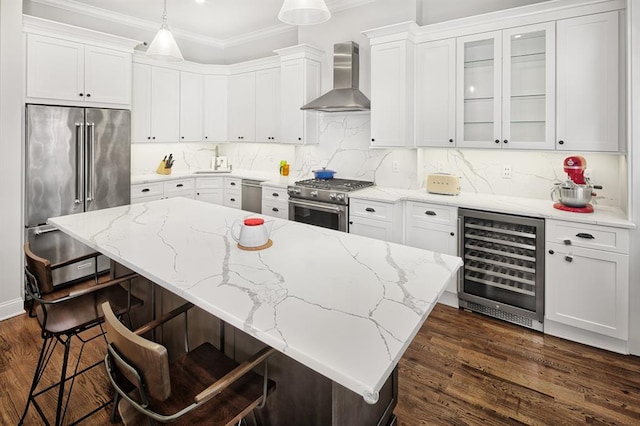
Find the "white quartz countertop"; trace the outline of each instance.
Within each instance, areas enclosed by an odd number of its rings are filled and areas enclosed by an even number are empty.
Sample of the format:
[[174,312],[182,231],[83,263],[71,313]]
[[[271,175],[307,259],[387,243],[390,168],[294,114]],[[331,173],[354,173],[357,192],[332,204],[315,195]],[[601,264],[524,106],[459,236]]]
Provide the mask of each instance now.
[[376,402],[379,391],[461,264],[461,258],[284,220],[273,218],[272,247],[261,251],[241,251],[231,236],[231,228],[235,221],[247,217],[247,212],[184,198],[172,198],[157,201],[53,218],[50,223],[110,258],[140,274],[334,381],[361,395],[370,403]]
[[252,179],[262,181],[262,185],[282,187],[286,188],[286,186],[302,178],[290,176],[281,176],[275,173],[247,170],[234,170],[227,172],[215,172],[207,173],[205,169],[198,172],[173,173],[169,175],[153,174],[135,175],[131,177],[131,185],[159,182],[171,180],[204,177],[212,177],[216,176],[223,177],[231,177],[245,179]]
[[553,202],[549,200],[463,192],[456,196],[427,193],[424,189],[420,190],[398,189],[374,186],[353,192],[348,196],[352,199],[370,200],[394,203],[407,200],[474,209],[503,213],[569,221],[583,223],[634,229],[636,225],[628,219],[624,212],[620,209],[608,206],[594,205],[594,213],[577,213],[563,211],[553,208]]

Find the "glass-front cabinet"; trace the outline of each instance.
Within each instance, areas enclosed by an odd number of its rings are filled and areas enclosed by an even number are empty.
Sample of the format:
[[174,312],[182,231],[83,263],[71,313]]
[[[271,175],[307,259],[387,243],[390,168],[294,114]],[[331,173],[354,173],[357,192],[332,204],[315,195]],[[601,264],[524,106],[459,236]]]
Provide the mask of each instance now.
[[555,122],[555,50],[555,28],[553,22],[457,38],[457,69],[457,147],[485,148],[553,149],[555,144],[554,136]]

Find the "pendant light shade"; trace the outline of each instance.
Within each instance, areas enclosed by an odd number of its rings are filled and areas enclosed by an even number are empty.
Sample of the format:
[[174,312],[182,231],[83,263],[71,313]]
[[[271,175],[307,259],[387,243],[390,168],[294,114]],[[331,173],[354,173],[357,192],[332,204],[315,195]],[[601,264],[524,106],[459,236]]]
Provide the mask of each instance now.
[[285,23],[295,25],[309,25],[322,23],[330,19],[331,14],[324,1],[325,0],[285,0],[278,15],[279,20]]
[[179,62],[184,60],[184,59],[168,27],[166,7],[166,0],[164,2],[164,12],[162,18],[162,23],[160,28],[146,52],[146,56],[154,59],[171,62]]

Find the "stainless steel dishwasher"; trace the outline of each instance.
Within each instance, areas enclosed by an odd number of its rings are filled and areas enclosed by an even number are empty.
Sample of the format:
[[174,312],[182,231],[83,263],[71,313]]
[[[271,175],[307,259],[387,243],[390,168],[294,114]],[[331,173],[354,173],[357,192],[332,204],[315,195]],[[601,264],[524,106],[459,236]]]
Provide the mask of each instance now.
[[257,213],[261,213],[262,197],[262,192],[261,181],[249,179],[242,179],[242,200],[241,209]]

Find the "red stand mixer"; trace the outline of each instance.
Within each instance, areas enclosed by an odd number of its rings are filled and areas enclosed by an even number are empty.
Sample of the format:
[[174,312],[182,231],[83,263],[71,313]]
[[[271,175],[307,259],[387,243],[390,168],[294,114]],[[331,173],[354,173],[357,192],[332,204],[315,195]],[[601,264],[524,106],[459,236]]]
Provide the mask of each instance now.
[[569,178],[565,183],[556,183],[551,191],[551,198],[555,203],[553,207],[560,210],[583,213],[591,213],[595,210],[590,202],[592,197],[596,195],[593,191],[594,188],[600,189],[603,187],[597,186],[593,186],[589,183],[589,179],[584,176],[584,172],[586,168],[586,159],[581,156],[571,156],[564,159],[563,166]]

